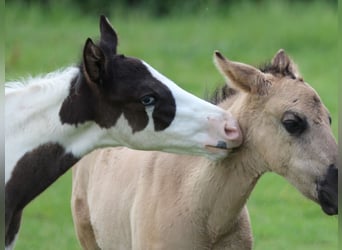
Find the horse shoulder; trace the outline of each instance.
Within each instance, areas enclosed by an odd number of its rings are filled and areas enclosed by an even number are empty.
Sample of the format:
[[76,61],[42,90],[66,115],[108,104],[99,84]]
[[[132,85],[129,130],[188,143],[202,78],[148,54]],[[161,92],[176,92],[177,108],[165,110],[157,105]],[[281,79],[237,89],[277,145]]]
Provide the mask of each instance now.
[[72,190],[71,205],[75,229],[77,235],[80,242],[84,249],[100,249],[97,244],[91,220],[91,213],[89,207],[88,198],[88,194],[91,194],[94,186],[91,186],[92,182],[91,177],[91,173],[96,166],[96,162],[101,154],[101,150],[96,150],[91,153],[87,155],[75,165],[73,166],[72,171]]
[[[99,150],[94,151],[83,158],[73,168],[72,207],[73,215],[76,231],[83,247],[91,249],[97,241],[102,248],[113,243],[120,245],[120,241],[130,234],[126,225],[130,225],[130,212],[137,193],[139,175],[140,171],[136,164],[144,160],[140,157],[139,150],[133,158],[129,153],[131,150],[119,147]],[[95,240],[94,231],[98,231],[96,241]]]

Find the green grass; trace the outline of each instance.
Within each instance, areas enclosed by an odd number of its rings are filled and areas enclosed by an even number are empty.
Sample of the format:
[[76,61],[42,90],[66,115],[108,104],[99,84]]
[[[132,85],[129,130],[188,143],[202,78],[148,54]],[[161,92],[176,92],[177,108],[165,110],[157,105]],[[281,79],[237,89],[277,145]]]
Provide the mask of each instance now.
[[[257,65],[270,59],[279,48],[285,48],[299,66],[304,78],[308,82],[318,91],[333,117],[333,130],[337,138],[338,82],[337,9],[331,6],[317,3],[303,5],[299,4],[286,5],[274,0],[269,4],[231,6],[230,10],[221,9],[217,15],[209,6],[193,15],[187,16],[183,14],[166,18],[156,19],[136,10],[129,12],[124,16],[122,11],[113,11],[110,19],[120,36],[120,52],[143,59],[187,90],[201,97],[207,88],[211,90],[223,81],[212,63],[212,53],[217,48],[230,59]],[[74,10],[64,7],[57,7],[48,12],[34,6],[21,6],[10,4],[6,4],[6,80],[51,71],[79,61],[83,44],[87,37],[98,38],[98,17],[81,15]],[[273,174],[268,174],[262,177],[248,202],[255,240],[255,249],[328,250],[337,249],[337,218],[325,216],[319,206],[306,199],[296,190],[280,177]],[[22,227],[16,249],[42,249],[46,250],[79,249],[74,232],[70,210],[71,173],[68,173],[25,209]]]

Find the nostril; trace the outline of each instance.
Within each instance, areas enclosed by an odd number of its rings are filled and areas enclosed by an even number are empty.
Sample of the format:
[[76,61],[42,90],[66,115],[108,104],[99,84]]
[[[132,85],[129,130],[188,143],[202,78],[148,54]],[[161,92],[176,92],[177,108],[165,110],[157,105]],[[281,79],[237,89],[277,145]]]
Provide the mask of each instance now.
[[219,141],[224,141],[227,145],[228,148],[237,147],[241,145],[242,141],[242,134],[238,123],[236,119],[233,118],[231,114],[227,112],[224,117],[213,117],[209,116],[207,117],[212,134],[214,134],[218,140]]
[[327,169],[326,175],[324,177],[318,184],[317,188],[318,194],[318,199],[320,204],[322,208],[325,212],[326,213],[330,215],[333,215],[338,213],[338,170],[335,164],[331,164]]
[[337,170],[337,166],[336,168],[335,164],[330,164],[329,167],[329,169]]
[[336,164],[331,164],[328,169],[327,176],[328,178],[332,178],[333,177],[337,179],[338,177],[338,168],[334,165]]
[[235,128],[231,128],[226,126],[224,129],[225,134],[228,135],[235,132],[236,129]]
[[337,187],[338,177],[338,171],[337,166],[336,168],[334,164],[333,164],[329,166],[328,171],[326,177],[327,182],[333,185],[336,185]]
[[238,126],[229,126],[227,123],[224,128],[224,132],[228,140],[233,141],[240,145],[242,141],[242,135],[240,130]]

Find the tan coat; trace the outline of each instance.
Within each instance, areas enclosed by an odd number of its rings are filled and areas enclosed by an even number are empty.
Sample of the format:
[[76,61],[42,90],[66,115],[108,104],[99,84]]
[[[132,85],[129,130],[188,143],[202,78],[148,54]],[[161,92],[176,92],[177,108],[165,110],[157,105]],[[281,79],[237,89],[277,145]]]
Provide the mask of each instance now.
[[[315,91],[300,78],[294,65],[282,50],[276,54],[268,73],[264,73],[248,65],[232,62],[216,52],[217,66],[239,92],[222,100],[220,106],[231,111],[234,116],[238,119],[245,138],[242,146],[234,151],[225,160],[213,162],[200,157],[151,152],[134,151],[126,148],[112,148],[94,152],[81,160],[73,169],[72,211],[78,237],[84,249],[151,250],[158,249],[169,250],[236,249],[243,250],[252,248],[252,236],[246,202],[260,176],[267,171],[273,171],[285,177],[301,192],[307,197],[320,204],[325,212],[329,214],[337,213],[337,208],[333,203],[337,201],[337,184],[337,175],[332,177],[330,170],[336,170],[337,146],[330,129],[328,113]],[[336,197],[329,201],[323,198],[323,190],[330,190],[329,197]],[[224,97],[229,94],[221,92]]]

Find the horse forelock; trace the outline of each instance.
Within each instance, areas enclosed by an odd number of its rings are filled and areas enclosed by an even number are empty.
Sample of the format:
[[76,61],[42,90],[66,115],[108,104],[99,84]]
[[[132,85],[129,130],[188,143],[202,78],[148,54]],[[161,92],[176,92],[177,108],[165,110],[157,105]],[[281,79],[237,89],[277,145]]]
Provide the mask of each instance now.
[[293,79],[296,79],[296,76],[287,68],[289,67],[281,68],[279,64],[275,65],[270,62],[268,62],[258,67],[260,71],[264,73],[268,73],[277,76],[275,75],[279,75],[283,77],[289,77]]

